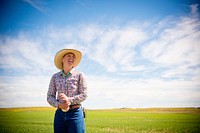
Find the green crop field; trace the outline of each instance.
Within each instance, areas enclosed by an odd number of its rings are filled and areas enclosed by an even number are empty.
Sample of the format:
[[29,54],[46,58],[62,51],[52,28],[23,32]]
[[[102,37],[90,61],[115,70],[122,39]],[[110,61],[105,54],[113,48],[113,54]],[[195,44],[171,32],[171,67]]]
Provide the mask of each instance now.
[[[200,109],[192,108],[148,108],[146,109],[123,109],[101,110],[87,110],[87,118],[85,119],[86,125],[86,129],[87,133],[148,133],[200,133]],[[53,133],[53,121],[54,113],[55,109],[51,108],[14,108],[10,109],[0,109],[0,133]]]

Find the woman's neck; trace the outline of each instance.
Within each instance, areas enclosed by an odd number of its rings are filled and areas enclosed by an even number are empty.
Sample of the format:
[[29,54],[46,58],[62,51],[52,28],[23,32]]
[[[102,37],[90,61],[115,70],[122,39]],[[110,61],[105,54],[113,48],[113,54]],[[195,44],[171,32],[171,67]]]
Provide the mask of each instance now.
[[73,67],[71,68],[72,67],[67,67],[63,69],[65,74],[68,74],[71,70]]

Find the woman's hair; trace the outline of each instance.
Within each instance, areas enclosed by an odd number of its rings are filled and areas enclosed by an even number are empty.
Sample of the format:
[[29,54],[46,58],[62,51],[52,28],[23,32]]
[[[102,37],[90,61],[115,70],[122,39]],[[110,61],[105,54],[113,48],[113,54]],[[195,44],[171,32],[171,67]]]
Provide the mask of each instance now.
[[65,56],[64,54],[62,58],[63,58],[68,54],[72,54],[76,57],[74,53],[70,52],[66,53]]

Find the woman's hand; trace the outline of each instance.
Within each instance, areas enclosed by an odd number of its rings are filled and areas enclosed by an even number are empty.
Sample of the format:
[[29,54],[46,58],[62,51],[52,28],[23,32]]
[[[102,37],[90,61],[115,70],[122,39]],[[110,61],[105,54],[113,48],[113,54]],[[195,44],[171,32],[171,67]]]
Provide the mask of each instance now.
[[57,106],[60,108],[64,111],[65,111],[65,112],[69,110],[70,106],[71,103],[69,102],[68,98],[64,93],[60,93],[59,95],[59,99],[60,99],[64,102],[62,103],[61,103]]
[[66,103],[69,102],[68,98],[64,93],[60,93],[59,95],[59,99],[60,99]]
[[60,103],[58,106],[58,108],[65,110],[69,110],[70,104],[66,103]]

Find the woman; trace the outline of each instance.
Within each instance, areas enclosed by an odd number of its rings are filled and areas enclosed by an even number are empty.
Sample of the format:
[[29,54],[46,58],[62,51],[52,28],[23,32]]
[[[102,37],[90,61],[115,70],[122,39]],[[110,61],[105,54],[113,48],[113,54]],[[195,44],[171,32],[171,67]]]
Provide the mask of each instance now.
[[82,57],[82,53],[80,51],[73,49],[63,49],[59,51],[58,51],[56,55],[55,54],[54,62],[56,67],[61,70],[53,75],[50,82],[48,91],[47,95],[47,99],[48,103],[57,109],[55,113],[54,122],[54,133],[83,133],[85,132],[85,128],[83,112],[81,106],[81,102],[82,102],[86,99],[87,95],[87,85],[85,75],[81,72],[77,70],[73,69],[74,68],[80,63]]

